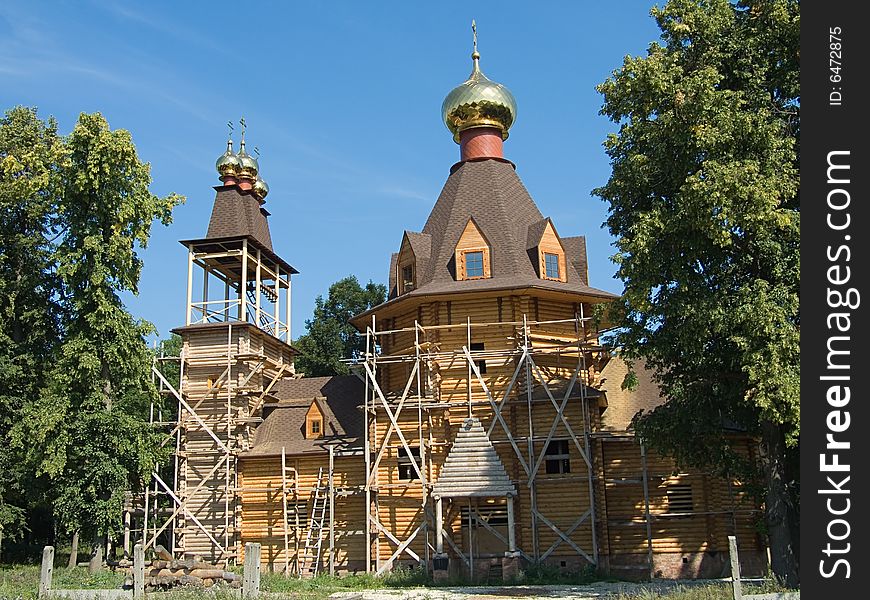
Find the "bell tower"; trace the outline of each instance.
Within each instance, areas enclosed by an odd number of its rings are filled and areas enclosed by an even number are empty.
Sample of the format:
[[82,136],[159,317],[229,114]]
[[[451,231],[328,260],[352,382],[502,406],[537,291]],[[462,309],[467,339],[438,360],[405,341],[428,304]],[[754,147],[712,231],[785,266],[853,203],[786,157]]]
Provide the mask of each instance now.
[[176,447],[176,478],[174,485],[175,504],[173,550],[176,556],[199,556],[212,562],[233,562],[240,554],[240,508],[237,491],[237,456],[249,448],[252,432],[262,420],[263,405],[276,400],[271,391],[280,380],[294,376],[293,360],[296,352],[291,346],[291,277],[298,272],[274,251],[264,202],[269,190],[260,174],[258,159],[247,151],[243,118],[239,151],[234,153],[232,138],[215,164],[222,184],[215,187],[216,193],[206,237],[181,241],[187,249],[188,268],[184,326],[172,331],[182,337],[180,390],[177,398],[179,419],[174,431]]

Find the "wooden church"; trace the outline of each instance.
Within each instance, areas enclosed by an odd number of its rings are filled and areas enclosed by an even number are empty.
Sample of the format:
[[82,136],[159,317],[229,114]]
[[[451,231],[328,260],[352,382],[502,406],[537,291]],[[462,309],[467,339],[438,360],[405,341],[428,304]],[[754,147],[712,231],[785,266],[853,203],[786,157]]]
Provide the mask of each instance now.
[[[166,441],[176,447],[172,474],[156,478],[155,491],[169,500],[170,510],[156,511],[142,534],[148,546],[165,539],[176,556],[197,556],[216,562],[242,560],[245,542],[260,542],[267,568],[296,575],[335,572],[384,572],[402,566],[423,566],[437,579],[453,574],[485,580],[515,577],[524,565],[541,563],[572,571],[588,568],[626,578],[720,576],[727,571],[727,535],[738,535],[744,572],[764,570],[767,550],[755,526],[760,514],[739,483],[701,472],[679,472],[671,462],[646,449],[629,430],[633,414],[663,402],[649,374],[641,368],[636,390],[620,389],[627,365],[601,347],[592,308],[615,297],[588,282],[585,237],[561,235],[555,223],[541,212],[502,150],[517,111],[511,91],[483,75],[475,42],[470,76],[445,97],[441,114],[461,153],[421,230],[398,232],[389,267],[389,299],[352,320],[366,341],[366,352],[352,366],[353,376],[307,377],[295,371],[290,325],[292,267],[274,249],[264,205],[268,190],[242,138],[238,153],[230,143],[216,165],[221,178],[206,236],[181,242],[189,250],[186,323],[175,330],[182,338],[180,390],[163,381],[177,402],[179,417]],[[755,452],[747,438],[744,452]]]

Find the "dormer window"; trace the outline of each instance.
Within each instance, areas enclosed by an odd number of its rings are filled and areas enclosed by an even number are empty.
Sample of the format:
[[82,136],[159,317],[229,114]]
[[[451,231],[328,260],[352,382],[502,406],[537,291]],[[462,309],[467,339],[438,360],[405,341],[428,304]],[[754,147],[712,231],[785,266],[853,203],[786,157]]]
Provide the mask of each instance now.
[[404,265],[401,270],[402,288],[402,293],[406,293],[414,289],[414,270],[413,265]]
[[484,277],[484,253],[481,249],[480,251],[469,251],[464,253],[465,263],[465,275],[467,279],[476,278],[480,278]]
[[545,266],[545,277],[548,279],[560,280],[561,278],[559,260],[559,254],[544,252]]
[[470,218],[456,245],[455,254],[456,280],[480,279],[492,277],[490,246],[489,242],[478,227],[473,218]]
[[311,404],[305,416],[305,426],[304,433],[306,439],[315,439],[323,437],[324,423],[324,413],[316,398]]
[[528,243],[528,252],[540,278],[552,281],[567,282],[567,266],[565,249],[550,219],[545,218],[529,226]]
[[426,266],[431,250],[431,237],[427,234],[405,231],[404,235],[392,269],[390,285],[395,286],[396,294],[401,295],[408,293],[420,287],[421,283],[417,278],[422,273],[426,273]]

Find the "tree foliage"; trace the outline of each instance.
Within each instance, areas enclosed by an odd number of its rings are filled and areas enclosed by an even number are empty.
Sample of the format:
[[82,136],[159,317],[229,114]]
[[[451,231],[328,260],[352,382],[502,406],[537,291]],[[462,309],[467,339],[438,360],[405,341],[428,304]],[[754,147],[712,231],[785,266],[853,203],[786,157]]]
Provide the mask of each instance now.
[[306,321],[306,333],[295,341],[294,346],[302,353],[295,362],[297,370],[308,376],[327,376],[347,373],[349,368],[340,359],[351,358],[364,350],[364,340],[359,336],[357,331],[349,322],[350,318],[384,302],[386,298],[386,286],[369,281],[363,288],[355,276],[348,276],[330,285],[326,301],[321,295],[317,296],[313,318]]
[[628,359],[642,359],[652,369],[668,403],[635,421],[637,432],[651,444],[685,464],[709,467],[732,473],[745,466],[731,449],[724,425],[732,425],[761,436],[768,527],[775,571],[790,583],[796,583],[796,550],[793,536],[797,511],[796,473],[789,472],[799,435],[799,247],[798,154],[799,132],[799,6],[795,0],[673,0],[651,11],[661,30],[663,43],[652,43],[645,57],[626,57],[621,68],[597,88],[604,97],[602,112],[620,126],[604,143],[613,169],[608,183],[594,192],[610,204],[606,224],[616,239],[618,275],[625,283],[624,294],[610,317],[622,326],[615,341]]
[[9,446],[9,434],[25,403],[39,394],[45,385],[43,366],[46,357],[54,353],[60,338],[60,307],[58,303],[59,281],[50,268],[52,249],[52,217],[56,208],[56,178],[59,159],[62,155],[62,146],[55,121],[42,122],[33,110],[19,107],[8,112],[0,121],[0,383],[0,516],[0,537],[13,540],[20,536],[28,503],[26,491],[32,488],[33,482],[25,466],[24,455]]
[[[153,221],[169,224],[173,207],[183,199],[173,194],[161,199],[150,192],[150,166],[140,161],[128,131],[111,129],[99,113],[81,115],[71,135],[58,140],[54,153],[46,157],[47,171],[43,194],[12,193],[19,203],[40,216],[31,230],[12,242],[13,249],[26,251],[30,245],[43,251],[35,256],[34,272],[49,275],[54,286],[34,309],[59,319],[60,338],[26,369],[28,376],[39,378],[40,388],[21,404],[9,433],[13,448],[25,453],[35,475],[49,480],[54,517],[64,530],[99,535],[111,534],[119,526],[125,490],[138,490],[165,452],[159,449],[159,435],[148,426],[149,404],[160,401],[150,378],[151,357],[144,340],[154,330],[150,324],[133,318],[123,305],[120,293],[136,293],[143,263],[138,251],[146,246]],[[36,132],[41,126],[33,110],[13,109],[6,118],[30,114],[28,127]],[[20,187],[25,171],[12,171],[11,180]],[[43,130],[55,133],[52,121]]]
[[153,354],[159,365],[159,369],[168,382],[177,390],[180,390],[180,361],[176,359],[180,357],[183,344],[183,340],[178,334],[172,333],[169,338],[160,341],[160,345]]

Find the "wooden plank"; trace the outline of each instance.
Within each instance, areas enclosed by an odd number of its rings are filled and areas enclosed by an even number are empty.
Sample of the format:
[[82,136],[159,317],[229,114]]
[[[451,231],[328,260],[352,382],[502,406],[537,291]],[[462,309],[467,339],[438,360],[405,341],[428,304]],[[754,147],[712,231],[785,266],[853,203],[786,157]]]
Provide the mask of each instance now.
[[145,582],[144,558],[145,556],[144,548],[141,543],[137,543],[134,547],[132,577],[133,575],[133,598],[144,598],[145,594],[144,588]]
[[740,572],[736,536],[728,536],[731,572],[733,596],[734,600],[742,600],[743,596],[742,591],[742,586],[740,578]]
[[336,556],[335,549],[335,498],[334,475],[334,452],[335,446],[331,444],[329,448],[328,477],[329,511],[329,567],[331,576],[335,576],[335,560]]
[[55,550],[53,546],[45,546],[43,551],[38,595],[41,599],[49,596],[52,587],[53,567],[53,563],[55,554]]
[[242,598],[255,599],[259,596],[260,586],[260,570],[261,548],[260,543],[247,543],[245,546],[245,553],[243,579]]

